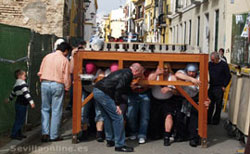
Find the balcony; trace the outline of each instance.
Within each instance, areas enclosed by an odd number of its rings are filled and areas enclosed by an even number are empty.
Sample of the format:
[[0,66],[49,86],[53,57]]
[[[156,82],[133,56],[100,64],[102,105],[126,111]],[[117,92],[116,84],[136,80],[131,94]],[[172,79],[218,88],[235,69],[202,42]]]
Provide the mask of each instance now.
[[202,3],[203,0],[191,0],[191,3],[197,5],[201,3]]
[[166,20],[167,16],[164,14],[160,14],[162,15],[159,15],[157,22],[158,29],[159,28],[166,27]]
[[176,9],[176,13],[180,13],[179,14],[183,13],[183,6],[181,5],[177,5]]
[[202,3],[208,1],[206,0],[191,0],[191,3],[197,5],[201,4]]

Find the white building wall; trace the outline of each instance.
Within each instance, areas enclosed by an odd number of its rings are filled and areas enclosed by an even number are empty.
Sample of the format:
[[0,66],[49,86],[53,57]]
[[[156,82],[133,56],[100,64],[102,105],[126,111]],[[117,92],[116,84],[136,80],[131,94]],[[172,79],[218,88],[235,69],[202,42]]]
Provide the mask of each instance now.
[[88,41],[91,37],[91,36],[95,35],[97,25],[96,24],[96,15],[97,11],[96,7],[95,0],[90,0],[91,2],[89,6],[86,11],[85,18],[84,33],[84,39]]
[[115,38],[120,38],[118,37],[122,36],[122,30],[126,31],[125,30],[125,16],[123,12],[123,9],[121,8],[114,10],[111,11],[111,25],[110,23],[111,31],[111,36]]
[[[188,34],[185,39],[188,40],[184,43],[188,44],[189,42],[189,38],[191,38],[190,42],[192,46],[196,46],[197,28],[198,30],[197,23],[197,19],[199,15],[200,17],[200,46],[199,46],[203,52],[209,53],[213,51],[214,47],[214,40],[215,40],[214,36],[215,20],[214,21],[215,10],[219,9],[220,13],[219,17],[220,17],[218,45],[219,47],[222,46],[223,42],[223,33],[222,29],[224,28],[223,20],[224,4],[224,0],[217,1],[213,0],[206,0],[208,1],[200,4],[201,5],[196,5],[192,4],[190,0],[183,0],[181,3],[184,7],[180,9],[182,13],[179,14],[175,12],[172,16],[171,28],[176,27],[178,27],[178,31],[176,32],[178,37],[177,39],[176,37],[176,43],[181,43],[183,45],[184,41],[183,37],[185,32],[184,32],[183,28],[185,21],[186,23],[186,34]],[[205,27],[205,14],[209,13],[209,19],[207,27]],[[189,26],[190,28],[190,19],[191,21],[191,37],[188,35],[190,35],[189,30],[190,32]],[[176,0],[173,0],[172,8],[173,7],[175,7]],[[204,32],[206,31],[207,33]]]
[[[224,48],[226,52],[225,53],[226,59],[230,60],[231,45],[232,31],[232,15],[237,14],[250,12],[250,0],[239,0],[241,1],[233,0],[235,1],[229,0],[203,0],[204,2],[200,4],[196,5],[191,3],[191,0],[180,0],[183,5],[182,12],[181,14],[176,13],[176,0],[171,0],[171,8],[174,12],[171,16],[172,20],[171,23],[170,28],[172,28],[171,34],[169,36],[170,42],[175,43],[183,43],[182,40],[183,39],[181,33],[183,34],[184,32],[182,28],[180,28],[182,23],[182,27],[183,27],[185,20],[187,25],[186,30],[186,43],[188,44],[190,38],[191,38],[191,46],[196,46],[197,44],[198,16],[200,16],[200,31],[199,46],[202,52],[209,53],[213,52],[215,48],[215,15],[216,15],[215,11],[219,9],[219,21],[218,44],[218,48]],[[190,25],[189,20],[191,20],[191,37],[189,35],[189,27]],[[209,18],[208,22],[206,27],[206,14],[208,14]]]

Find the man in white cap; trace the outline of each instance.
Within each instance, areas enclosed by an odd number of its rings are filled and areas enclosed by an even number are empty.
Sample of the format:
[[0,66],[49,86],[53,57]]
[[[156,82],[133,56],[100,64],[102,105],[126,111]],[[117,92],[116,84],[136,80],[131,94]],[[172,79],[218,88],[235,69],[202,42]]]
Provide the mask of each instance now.
[[54,44],[54,47],[53,52],[55,52],[58,46],[59,45],[64,42],[65,42],[65,40],[61,38],[60,38],[56,40]]

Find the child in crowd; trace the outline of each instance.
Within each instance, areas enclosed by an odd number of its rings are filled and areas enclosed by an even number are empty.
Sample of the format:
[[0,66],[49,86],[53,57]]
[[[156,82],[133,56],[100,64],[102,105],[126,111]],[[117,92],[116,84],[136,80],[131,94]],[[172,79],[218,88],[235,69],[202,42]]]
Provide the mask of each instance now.
[[26,138],[27,137],[23,135],[21,131],[23,125],[25,121],[27,106],[29,103],[33,109],[35,106],[35,104],[31,97],[28,87],[27,83],[25,82],[26,78],[26,72],[22,70],[18,69],[20,70],[16,70],[15,73],[16,82],[10,95],[8,99],[6,99],[6,102],[8,102],[12,101],[15,96],[17,97],[15,105],[16,116],[15,117],[15,121],[12,129],[11,136],[12,139],[21,140],[24,138]]

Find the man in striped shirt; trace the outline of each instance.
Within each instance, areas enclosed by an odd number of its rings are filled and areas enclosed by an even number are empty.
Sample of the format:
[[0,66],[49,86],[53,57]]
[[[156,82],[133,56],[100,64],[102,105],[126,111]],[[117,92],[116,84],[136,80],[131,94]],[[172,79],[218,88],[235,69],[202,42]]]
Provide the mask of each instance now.
[[28,87],[28,86],[25,81],[26,79],[26,72],[22,70],[16,70],[15,73],[15,78],[17,79],[12,91],[9,97],[8,102],[12,101],[15,96],[17,97],[15,105],[16,116],[11,135],[12,140],[13,139],[22,140],[20,139],[27,137],[23,135],[22,136],[21,129],[25,121],[26,113],[27,109],[27,105],[30,104],[33,109],[35,106],[34,102],[31,97]]

